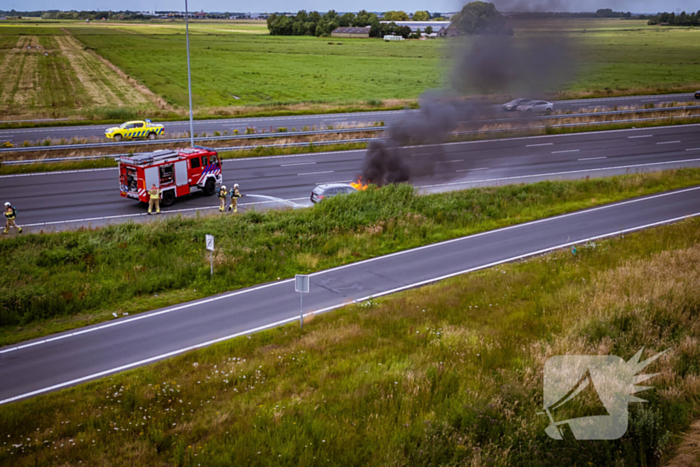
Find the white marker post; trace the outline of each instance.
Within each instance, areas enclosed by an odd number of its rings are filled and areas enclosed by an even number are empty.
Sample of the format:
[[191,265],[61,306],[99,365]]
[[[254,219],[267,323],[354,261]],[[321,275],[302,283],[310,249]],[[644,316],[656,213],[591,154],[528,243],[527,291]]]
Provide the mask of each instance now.
[[211,276],[213,276],[213,262],[214,240],[214,236],[206,234],[206,249],[210,251],[210,259],[211,263],[210,272]]
[[303,293],[309,293],[309,276],[297,274],[295,277],[295,291],[300,293],[300,329],[303,330]]

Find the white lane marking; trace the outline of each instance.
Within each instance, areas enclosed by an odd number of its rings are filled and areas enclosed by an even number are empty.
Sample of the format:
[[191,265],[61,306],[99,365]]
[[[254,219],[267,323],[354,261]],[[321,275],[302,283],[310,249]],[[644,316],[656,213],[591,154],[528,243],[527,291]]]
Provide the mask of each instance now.
[[284,164],[279,165],[281,166],[280,167],[303,166],[304,165],[313,165],[317,163],[315,162],[305,162],[303,163]]
[[[78,219],[52,221],[40,223],[23,224],[23,227],[33,227],[54,225],[79,222],[89,222],[101,220],[107,220],[119,218],[124,218],[145,216],[149,215],[146,213],[138,213],[134,214],[128,214],[98,217]],[[175,210],[162,211],[163,214],[171,214],[201,210],[210,210],[218,208],[218,206],[203,206],[205,207],[200,207]],[[260,201],[258,202],[252,202],[240,203],[239,206],[244,206],[264,204],[269,204],[274,202],[272,201]],[[284,201],[294,201],[308,199],[305,197],[301,198],[284,199]]]
[[608,157],[604,156],[602,156],[600,157],[583,158],[579,158],[578,161],[599,160],[601,159],[605,159]]
[[[534,256],[589,241],[596,240],[675,222],[686,219],[699,216],[700,212],[622,230],[617,230],[596,236],[562,244],[467,269],[422,281],[353,300],[353,303],[359,303],[370,299],[387,295],[433,283],[453,277]],[[198,344],[194,345],[100,372],[8,398],[0,401],[0,405],[5,404],[90,380],[174,356],[192,350],[209,346],[224,341],[296,321],[300,317],[296,315],[279,321]],[[345,306],[349,303],[344,303],[328,307],[309,313],[303,314],[303,317],[328,312]],[[289,279],[281,282],[290,283],[293,279]],[[373,261],[380,258],[368,260]]]
[[687,149],[685,150],[687,151],[700,151],[700,148],[689,148]]
[[469,181],[452,182],[440,184],[416,186],[416,188],[427,188],[471,184],[496,182],[548,176],[565,175],[569,174],[582,173],[597,171],[634,168],[661,165],[665,165],[677,163],[700,162],[700,158],[690,159],[672,161],[648,163],[644,164],[636,164],[598,168],[582,169],[567,171],[515,176]]
[[39,175],[56,175],[65,174],[80,173],[97,172],[104,171],[117,170],[119,167],[110,167],[108,168],[84,169],[61,171],[57,171],[37,172],[16,174],[4,175],[0,176],[0,178],[8,178],[25,177]]
[[299,173],[297,174],[298,176],[313,175],[321,174],[334,173],[334,171],[321,171],[319,172],[303,173]]
[[553,143],[542,143],[538,144],[532,144],[526,145],[526,147],[530,147],[547,146],[555,144]]
[[567,150],[553,151],[550,153],[554,154],[563,153],[569,153],[578,152],[581,150],[577,149],[573,149],[571,150]]
[[659,142],[655,143],[658,145],[667,144],[674,144],[682,142],[680,141],[667,141],[663,142]]
[[490,169],[487,167],[483,167],[481,168],[465,169],[461,169],[455,171],[457,172],[464,172],[473,171],[486,170]]
[[456,160],[444,161],[436,162],[436,164],[444,164],[451,163],[462,162],[465,160],[463,159],[458,159],[460,160]]
[[642,138],[653,137],[653,135],[641,135],[637,136],[628,136],[628,139]]

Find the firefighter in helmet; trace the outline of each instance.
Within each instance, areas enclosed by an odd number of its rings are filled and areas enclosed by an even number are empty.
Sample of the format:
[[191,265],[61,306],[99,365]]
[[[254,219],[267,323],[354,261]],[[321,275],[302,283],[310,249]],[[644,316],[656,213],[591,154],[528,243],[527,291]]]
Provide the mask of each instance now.
[[231,203],[229,207],[229,211],[233,210],[234,213],[237,213],[237,208],[238,198],[245,196],[245,195],[240,193],[238,184],[234,184],[233,189],[231,192]]
[[6,225],[3,231],[3,235],[9,232],[10,227],[14,227],[17,228],[19,233],[22,233],[22,228],[16,224],[15,220],[17,215],[16,208],[6,201],[5,206],[5,211]]
[[220,202],[220,212],[224,212],[225,210],[226,198],[228,193],[225,185],[222,185],[219,191],[218,198],[219,196]]
[[161,191],[154,183],[149,191],[149,203],[148,214],[151,215],[154,204],[156,209],[156,214],[160,214],[160,209],[159,204],[161,196]]

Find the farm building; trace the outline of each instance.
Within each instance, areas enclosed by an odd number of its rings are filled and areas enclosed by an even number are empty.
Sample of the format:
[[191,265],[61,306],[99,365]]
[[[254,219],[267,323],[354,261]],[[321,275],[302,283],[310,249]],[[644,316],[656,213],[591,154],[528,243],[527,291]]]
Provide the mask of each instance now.
[[458,28],[453,24],[449,24],[449,26],[445,27],[442,28],[437,31],[438,36],[443,37],[452,37],[460,35],[460,32]]
[[331,35],[332,37],[347,38],[368,38],[370,31],[371,27],[367,26],[365,27],[339,27],[332,31]]
[[433,31],[436,32],[443,28],[447,29],[451,23],[450,21],[380,21],[380,23],[388,24],[392,23],[392,22],[398,26],[408,26],[414,34],[420,29],[421,32],[425,32],[426,27],[432,27]]

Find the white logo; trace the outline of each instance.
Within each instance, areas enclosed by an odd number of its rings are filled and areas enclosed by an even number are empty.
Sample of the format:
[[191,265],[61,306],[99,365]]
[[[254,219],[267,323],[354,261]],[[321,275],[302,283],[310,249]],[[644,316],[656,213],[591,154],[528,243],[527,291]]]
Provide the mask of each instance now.
[[[613,440],[622,437],[628,429],[628,404],[632,402],[647,402],[632,395],[650,388],[646,386],[634,386],[659,374],[636,375],[667,351],[662,352],[641,362],[642,348],[627,362],[616,356],[589,356],[585,355],[569,356],[556,356],[547,360],[544,369],[544,410],[550,421],[550,425],[545,430],[550,437],[559,440],[564,438],[564,426],[568,425],[576,440]],[[557,410],[573,400],[565,410],[572,406],[576,406],[576,401],[586,401],[587,412],[593,414],[556,421]],[[592,407],[590,401],[595,401],[598,407]]]

